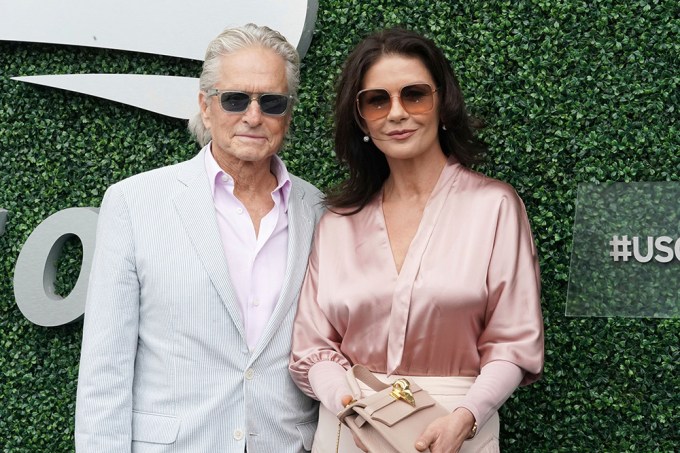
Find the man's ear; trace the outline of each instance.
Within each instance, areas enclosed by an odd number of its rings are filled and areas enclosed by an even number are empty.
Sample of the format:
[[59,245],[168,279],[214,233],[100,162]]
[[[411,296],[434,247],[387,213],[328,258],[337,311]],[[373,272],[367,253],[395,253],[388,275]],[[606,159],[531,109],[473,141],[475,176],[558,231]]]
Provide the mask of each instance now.
[[198,102],[201,116],[204,126],[208,129],[210,129],[210,116],[209,101],[207,97],[204,92],[199,92],[198,97]]

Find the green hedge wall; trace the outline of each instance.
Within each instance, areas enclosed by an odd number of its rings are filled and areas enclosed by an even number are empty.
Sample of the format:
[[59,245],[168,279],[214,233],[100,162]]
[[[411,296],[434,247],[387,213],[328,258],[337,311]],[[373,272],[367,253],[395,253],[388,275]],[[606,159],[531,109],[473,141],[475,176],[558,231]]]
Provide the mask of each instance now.
[[[502,409],[502,449],[509,452],[550,451],[665,452],[680,451],[679,319],[569,318],[564,316],[577,185],[582,182],[627,181],[680,181],[679,125],[680,11],[677,0],[469,0],[457,2],[433,0],[321,0],[313,40],[303,63],[301,92],[287,149],[282,153],[292,171],[323,188],[339,181],[344,173],[333,160],[331,111],[334,81],[343,60],[357,40],[376,28],[400,24],[423,32],[442,45],[460,79],[471,111],[488,123],[482,135],[492,148],[480,170],[514,185],[526,203],[541,259],[546,340],[545,376],[538,384],[518,390]],[[112,72],[199,76],[199,62],[119,51],[0,41],[0,207],[9,210],[6,232],[0,239],[0,444],[3,452],[72,451],[75,397],[82,322],[56,328],[41,328],[24,319],[14,302],[12,278],[19,250],[36,225],[56,211],[75,206],[99,206],[105,188],[116,181],[148,169],[187,159],[198,151],[183,122],[96,98],[10,81],[11,76],[55,73]],[[58,276],[60,291],[66,295],[77,279],[81,251],[78,241],[69,243],[61,257]]]

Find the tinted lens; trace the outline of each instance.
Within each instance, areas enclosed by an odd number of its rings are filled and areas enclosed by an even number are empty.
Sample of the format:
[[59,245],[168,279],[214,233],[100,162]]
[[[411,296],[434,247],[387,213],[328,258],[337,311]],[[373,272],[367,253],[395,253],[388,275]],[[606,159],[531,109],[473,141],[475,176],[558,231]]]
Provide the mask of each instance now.
[[433,107],[433,96],[432,88],[426,84],[416,84],[403,87],[400,93],[400,98],[403,108],[408,112],[414,114],[429,112]]
[[[261,112],[264,114],[278,116],[282,115],[287,111],[289,103],[289,96],[281,94],[262,94],[257,97]],[[228,112],[237,113],[242,113],[246,111],[251,101],[252,95],[244,92],[231,91],[221,92],[220,101],[223,109]]]
[[[391,108],[391,97],[388,91],[384,89],[369,89],[359,93],[357,100],[359,113],[364,119],[371,120],[381,119],[387,116]],[[410,114],[416,114],[428,112],[433,108],[433,89],[427,84],[414,84],[403,87],[402,88],[398,97],[403,108]]]
[[285,95],[277,94],[262,94],[259,99],[259,103],[262,113],[270,115],[283,115],[287,110],[289,101],[289,97]]
[[360,115],[364,118],[368,120],[378,119],[387,115],[391,105],[391,99],[389,93],[383,89],[373,89],[362,91],[358,97],[358,106]]
[[250,97],[247,93],[239,92],[222,92],[220,99],[221,105],[224,110],[228,112],[244,112],[247,108],[250,102]]

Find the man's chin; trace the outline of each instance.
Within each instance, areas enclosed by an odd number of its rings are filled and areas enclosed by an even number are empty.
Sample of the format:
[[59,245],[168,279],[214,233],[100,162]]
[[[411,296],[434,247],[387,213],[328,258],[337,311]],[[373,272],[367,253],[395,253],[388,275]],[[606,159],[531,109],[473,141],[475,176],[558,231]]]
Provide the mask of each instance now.
[[242,148],[235,150],[225,151],[223,155],[227,160],[238,161],[245,163],[255,163],[265,161],[269,161],[270,159],[275,153],[268,149],[253,149]]

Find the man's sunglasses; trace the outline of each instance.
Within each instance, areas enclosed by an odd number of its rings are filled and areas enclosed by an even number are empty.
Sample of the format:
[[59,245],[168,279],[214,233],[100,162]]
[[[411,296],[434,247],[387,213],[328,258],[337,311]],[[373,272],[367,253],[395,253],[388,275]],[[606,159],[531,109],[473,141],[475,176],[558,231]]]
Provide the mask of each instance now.
[[392,103],[392,98],[397,97],[404,110],[410,114],[421,114],[431,111],[434,105],[433,98],[433,94],[438,90],[425,83],[418,83],[404,86],[400,89],[398,94],[392,94],[384,88],[370,89],[366,89],[359,92],[356,98],[357,108],[360,116],[366,120],[376,120],[384,118],[389,114]]
[[206,92],[208,97],[215,96],[219,96],[220,105],[225,112],[232,113],[241,113],[245,112],[252,101],[257,100],[260,110],[263,114],[271,116],[282,116],[286,114],[290,105],[293,96],[288,94],[274,93],[252,93],[237,91],[211,89]]

